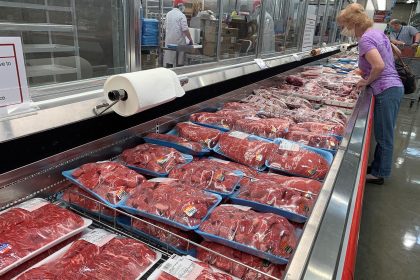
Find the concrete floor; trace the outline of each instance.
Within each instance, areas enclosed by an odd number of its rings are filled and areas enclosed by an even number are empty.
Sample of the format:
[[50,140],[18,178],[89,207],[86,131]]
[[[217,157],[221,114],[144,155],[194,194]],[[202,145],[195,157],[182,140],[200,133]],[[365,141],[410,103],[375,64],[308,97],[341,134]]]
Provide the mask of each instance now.
[[356,270],[354,279],[361,280],[393,280],[420,279],[420,110],[417,103],[410,109],[408,100],[402,100],[395,133],[394,162],[392,176],[381,186],[367,184],[365,190],[361,223]]

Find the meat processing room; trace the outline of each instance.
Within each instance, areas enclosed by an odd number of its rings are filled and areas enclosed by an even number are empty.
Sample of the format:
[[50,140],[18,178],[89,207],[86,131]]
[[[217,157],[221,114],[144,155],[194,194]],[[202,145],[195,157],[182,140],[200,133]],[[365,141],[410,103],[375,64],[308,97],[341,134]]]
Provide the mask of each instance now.
[[420,280],[420,0],[5,0],[0,2],[0,280],[273,280]]

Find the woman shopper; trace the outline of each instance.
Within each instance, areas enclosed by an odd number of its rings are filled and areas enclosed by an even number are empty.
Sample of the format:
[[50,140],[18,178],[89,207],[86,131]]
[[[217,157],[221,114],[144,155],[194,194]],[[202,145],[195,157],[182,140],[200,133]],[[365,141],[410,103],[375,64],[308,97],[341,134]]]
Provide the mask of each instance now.
[[370,87],[372,92],[375,97],[374,116],[374,133],[377,144],[375,149],[374,158],[369,172],[366,177],[366,182],[383,185],[384,179],[390,176],[392,167],[392,163],[394,136],[394,130],[401,100],[404,91],[403,86],[395,67],[391,45],[389,40],[382,31],[373,29],[373,22],[368,16],[360,4],[354,3],[342,10],[337,18],[338,23],[343,29],[343,35],[348,36],[357,37],[359,44],[359,67],[363,73],[363,78],[357,85],[358,88]]

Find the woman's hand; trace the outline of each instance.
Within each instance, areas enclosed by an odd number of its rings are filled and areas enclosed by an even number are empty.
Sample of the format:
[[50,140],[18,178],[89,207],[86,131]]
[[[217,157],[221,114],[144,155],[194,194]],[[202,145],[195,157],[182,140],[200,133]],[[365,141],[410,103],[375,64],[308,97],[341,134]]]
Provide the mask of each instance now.
[[364,88],[368,85],[368,81],[364,79],[362,79],[356,84],[356,88],[359,90],[363,89]]

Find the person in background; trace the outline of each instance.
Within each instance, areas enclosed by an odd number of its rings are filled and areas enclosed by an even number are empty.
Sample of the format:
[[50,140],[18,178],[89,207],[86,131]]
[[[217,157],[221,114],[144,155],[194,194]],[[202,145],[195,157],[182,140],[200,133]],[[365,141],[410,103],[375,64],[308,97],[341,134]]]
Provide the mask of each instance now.
[[[265,16],[264,21],[261,23],[264,24],[263,30],[262,43],[262,50],[260,50],[264,53],[268,53],[276,51],[275,50],[275,40],[274,21],[271,15],[266,11],[265,12]],[[253,10],[254,20],[255,18],[259,27],[260,21],[261,7],[261,0],[254,0],[253,3]]]
[[372,28],[373,22],[366,13],[363,7],[360,4],[354,3],[349,5],[341,11],[337,19],[338,24],[343,28],[343,35],[357,38],[359,43],[359,67],[362,72],[363,79],[356,86],[361,89],[369,86],[375,98],[374,109],[374,133],[377,144],[375,149],[374,158],[366,177],[366,182],[380,185],[384,183],[384,178],[389,177],[391,173],[393,156],[394,130],[401,100],[403,95],[404,90],[403,85],[395,68],[393,54],[390,41],[383,32]]
[[415,49],[419,46],[420,40],[420,33],[415,27],[411,26],[403,26],[400,20],[396,19],[392,19],[389,24],[390,26],[390,39],[392,43],[400,47],[403,46],[410,46],[414,49]]
[[[185,11],[184,0],[175,0],[173,3],[173,9],[167,13],[166,18],[165,26],[166,30],[165,39],[165,47],[168,47],[169,44],[175,44],[179,46],[186,45],[186,38],[190,39],[189,40],[189,44],[193,45],[193,41],[187,24],[186,16],[182,13]],[[184,65],[184,52],[178,52],[178,58],[175,51],[165,50],[164,53],[163,65],[166,67],[172,67],[176,65],[176,60],[178,61],[178,65]]]

